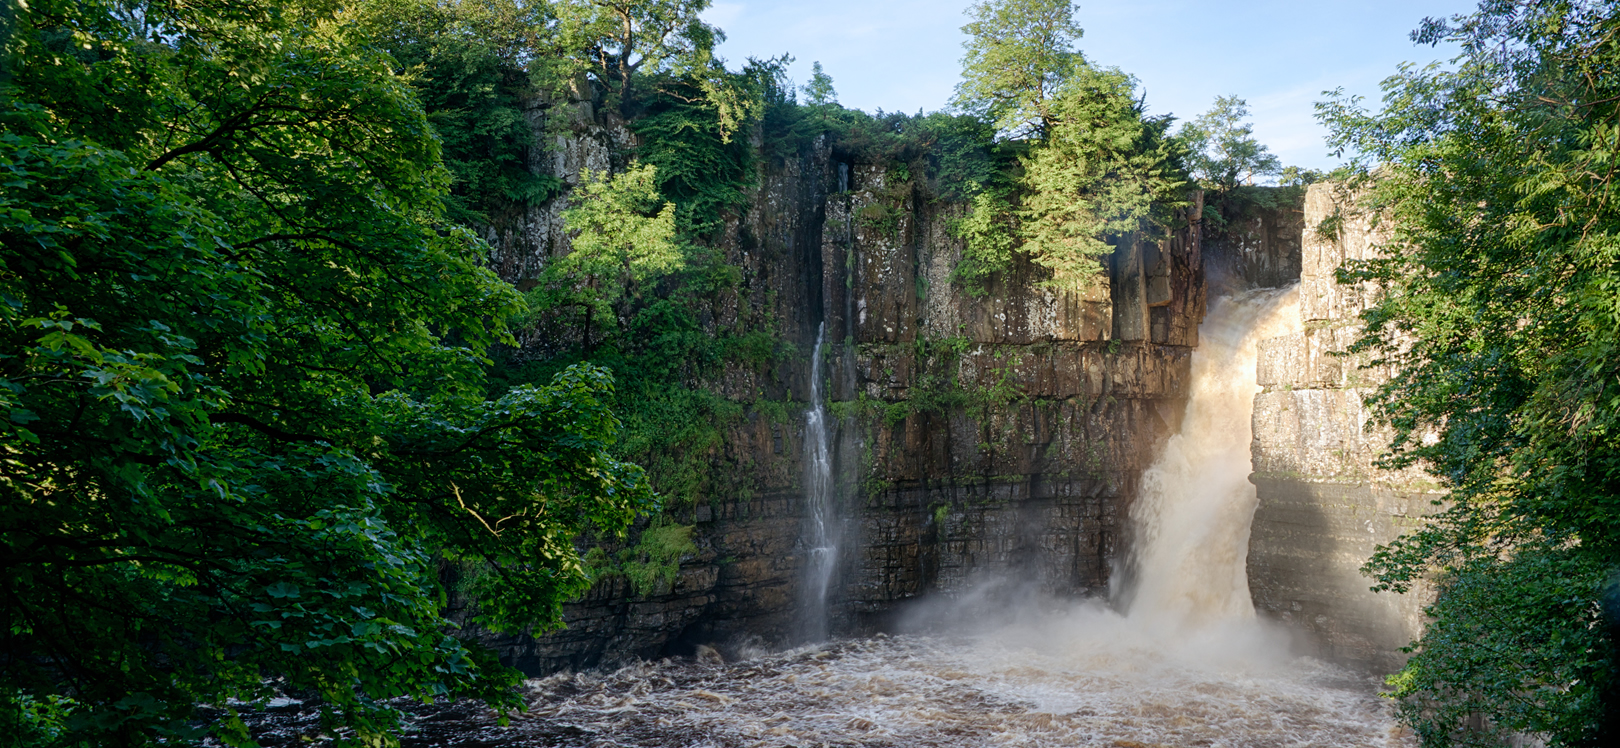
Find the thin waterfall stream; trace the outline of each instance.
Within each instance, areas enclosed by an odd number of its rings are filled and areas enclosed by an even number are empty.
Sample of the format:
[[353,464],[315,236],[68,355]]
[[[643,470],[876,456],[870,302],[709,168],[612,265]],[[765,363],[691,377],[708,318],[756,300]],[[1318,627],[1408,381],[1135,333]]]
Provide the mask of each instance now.
[[810,406],[806,415],[805,442],[805,493],[810,513],[806,543],[808,556],[803,606],[802,635],[807,641],[818,642],[827,638],[827,596],[838,560],[839,536],[828,418],[823,387],[823,349],[826,324],[821,322],[812,355],[812,369],[810,383]]
[[[728,663],[715,656],[641,663],[611,671],[564,673],[528,682],[530,709],[504,728],[486,716],[476,734],[460,731],[457,744],[577,746],[937,746],[1254,746],[1413,746],[1413,739],[1397,727],[1372,678],[1291,652],[1286,634],[1255,618],[1243,569],[1255,501],[1248,456],[1257,341],[1298,327],[1294,292],[1262,291],[1212,300],[1192,363],[1194,382],[1181,427],[1146,473],[1133,513],[1134,551],[1119,573],[1122,592],[1112,605],[1100,600],[1043,600],[1015,607],[967,594],[920,609],[919,633],[809,644],[789,651],[736,651]],[[833,497],[831,463],[809,471],[811,593],[824,602],[837,553],[837,521],[816,502]],[[816,466],[829,459],[826,410],[821,391],[821,341],[818,334],[805,455]]]

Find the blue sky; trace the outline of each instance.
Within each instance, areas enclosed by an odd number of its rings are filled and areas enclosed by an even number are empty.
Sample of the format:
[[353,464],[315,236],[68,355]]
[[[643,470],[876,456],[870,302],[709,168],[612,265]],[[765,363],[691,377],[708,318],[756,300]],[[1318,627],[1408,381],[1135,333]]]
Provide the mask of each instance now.
[[[1414,46],[1407,35],[1426,16],[1445,16],[1472,10],[1471,0],[1314,0],[1235,2],[1199,2],[1192,0],[1081,1],[1077,19],[1086,32],[1078,46],[1095,64],[1118,67],[1140,79],[1151,114],[1171,113],[1186,120],[1208,109],[1215,96],[1235,94],[1249,101],[1256,136],[1289,165],[1328,169],[1336,164],[1323,143],[1324,130],[1315,122],[1313,104],[1334,87],[1377,101],[1380,82],[1403,62],[1426,63],[1450,58],[1451,50]],[[705,16],[729,35],[720,52],[735,70],[748,56],[767,57],[787,52],[797,58],[789,72],[799,84],[809,79],[811,62],[819,60],[833,80],[842,105],[869,111],[931,111],[945,107],[959,76],[965,0],[824,0],[814,3],[773,0],[717,0]]]

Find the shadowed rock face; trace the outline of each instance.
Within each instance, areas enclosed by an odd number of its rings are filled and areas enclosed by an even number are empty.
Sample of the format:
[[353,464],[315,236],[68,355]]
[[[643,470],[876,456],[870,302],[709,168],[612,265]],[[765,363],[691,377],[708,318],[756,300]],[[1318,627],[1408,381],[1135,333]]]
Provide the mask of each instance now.
[[1343,353],[1360,334],[1358,315],[1377,289],[1336,284],[1333,271],[1346,260],[1374,257],[1382,240],[1363,217],[1344,220],[1336,236],[1322,236],[1313,229],[1339,210],[1331,185],[1311,185],[1305,201],[1300,303],[1303,333],[1262,341],[1258,365],[1260,392],[1253,410],[1253,482],[1258,486],[1259,504],[1252,527],[1248,569],[1251,590],[1258,611],[1302,630],[1306,644],[1319,656],[1387,672],[1398,669],[1406,657],[1399,650],[1420,635],[1427,589],[1404,595],[1370,592],[1371,581],[1358,571],[1379,544],[1388,542],[1434,511],[1435,485],[1421,470],[1383,471],[1373,465],[1391,437],[1387,430],[1373,428],[1363,401],[1390,374]]
[[1230,199],[1213,203],[1222,218],[1221,226],[1209,225],[1204,230],[1204,254],[1213,276],[1222,276],[1233,285],[1244,287],[1279,288],[1293,283],[1301,277],[1302,240],[1306,225],[1302,209],[1297,200],[1286,200],[1287,191],[1274,188],[1244,188],[1267,191],[1278,205],[1267,207]]
[[[541,637],[487,637],[508,662],[532,673],[690,651],[698,643],[789,642],[793,634],[805,557],[802,455],[811,350],[819,324],[826,321],[830,411],[837,417],[832,442],[845,536],[829,602],[834,635],[882,630],[909,602],[929,592],[958,593],[988,575],[1009,575],[1049,592],[1073,596],[1105,594],[1111,560],[1119,555],[1137,479],[1159,443],[1177,428],[1188,388],[1190,356],[1206,301],[1198,222],[1190,221],[1166,238],[1124,240],[1107,264],[1105,281],[1088,294],[1059,294],[1040,285],[1034,268],[1020,264],[975,298],[949,280],[963,247],[946,229],[961,205],[934,201],[881,166],[850,162],[820,142],[791,158],[766,158],[746,209],[727,225],[718,246],[741,272],[742,284],[705,311],[710,329],[763,330],[797,346],[799,356],[770,370],[732,369],[705,385],[746,407],[761,399],[791,401],[786,423],[753,412],[710,457],[726,489],[676,511],[676,519],[696,525],[697,556],[684,560],[673,586],[638,596],[620,579],[605,579],[567,611],[568,629]],[[488,232],[498,243],[493,265],[520,286],[567,243],[555,219],[564,197]],[[612,144],[629,138],[617,124],[580,124],[578,137],[537,167],[573,183],[581,167],[611,162]],[[1202,214],[1197,195],[1189,216]]]

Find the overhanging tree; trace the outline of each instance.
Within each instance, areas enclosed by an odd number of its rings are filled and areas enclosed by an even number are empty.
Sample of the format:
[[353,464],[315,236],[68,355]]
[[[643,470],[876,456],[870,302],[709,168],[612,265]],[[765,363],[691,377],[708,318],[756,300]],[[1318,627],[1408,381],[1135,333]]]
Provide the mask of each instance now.
[[1113,250],[1105,240],[1168,226],[1171,210],[1185,203],[1184,190],[1189,185],[1180,167],[1181,146],[1166,135],[1170,117],[1147,117],[1135,97],[1135,80],[1119,71],[1080,66],[1068,77],[1050,105],[1048,138],[1022,161],[1026,191],[1017,215],[1025,250],[1034,262],[1052,272],[1048,284],[1060,290],[1081,293],[1104,287],[1101,259]]
[[[481,265],[486,246],[440,218],[447,178],[419,104],[387,59],[320,3],[34,1],[19,10],[0,89],[0,409],[0,567],[5,628],[0,657],[0,703],[25,741],[46,744],[141,744],[247,738],[226,699],[260,700],[279,686],[318,693],[331,728],[357,741],[385,737],[395,724],[385,698],[473,696],[510,708],[512,674],[460,639],[444,618],[435,557],[472,561],[484,624],[508,630],[557,626],[562,602],[589,583],[574,544],[583,532],[615,532],[652,503],[640,470],[610,457],[618,422],[606,406],[613,384],[601,369],[572,367],[546,386],[515,388],[497,401],[484,399],[483,350],[507,338],[500,321],[520,308],[517,296]],[[223,707],[224,719],[196,721],[196,705]]]
[[1373,402],[1397,433],[1388,466],[1423,465],[1449,488],[1449,508],[1420,529],[1380,549],[1366,568],[1382,589],[1405,590],[1429,574],[1439,588],[1428,625],[1406,668],[1392,680],[1404,716],[1428,746],[1497,744],[1509,732],[1539,733],[1559,746],[1596,745],[1615,733],[1615,620],[1604,620],[1604,586],[1620,569],[1620,215],[1616,166],[1620,158],[1620,6],[1613,2],[1520,0],[1484,3],[1473,15],[1427,21],[1413,36],[1419,43],[1455,42],[1463,51],[1450,68],[1404,69],[1385,83],[1385,107],[1373,114],[1345,97],[1320,106],[1337,146],[1353,151],[1367,210],[1392,232],[1387,258],[1347,265],[1340,280],[1376,283],[1384,292],[1363,316],[1368,330],[1357,349],[1375,352],[1397,372]]

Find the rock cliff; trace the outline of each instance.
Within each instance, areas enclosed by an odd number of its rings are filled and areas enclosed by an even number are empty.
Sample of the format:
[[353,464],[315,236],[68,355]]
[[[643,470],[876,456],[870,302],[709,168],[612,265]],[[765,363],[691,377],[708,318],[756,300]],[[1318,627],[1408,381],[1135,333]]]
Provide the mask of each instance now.
[[1374,257],[1383,238],[1330,184],[1311,185],[1304,203],[1299,307],[1304,332],[1261,342],[1258,366],[1262,392],[1256,395],[1253,413],[1253,481],[1258,488],[1259,503],[1252,527],[1248,564],[1249,584],[1258,611],[1303,631],[1308,645],[1318,656],[1391,672],[1405,660],[1399,650],[1420,634],[1426,591],[1401,595],[1369,592],[1372,582],[1357,571],[1379,544],[1388,542],[1429,513],[1439,496],[1432,480],[1416,468],[1398,472],[1379,470],[1374,462],[1390,439],[1387,431],[1373,426],[1363,400],[1388,374],[1345,352],[1360,332],[1358,316],[1377,289],[1337,284],[1333,272],[1346,260]]
[[1207,212],[1212,213],[1211,220],[1205,222],[1203,235],[1204,255],[1210,268],[1211,282],[1214,287],[1227,286],[1281,288],[1298,281],[1301,275],[1302,239],[1306,228],[1301,204],[1299,187],[1278,188],[1245,186],[1238,188],[1233,194],[1212,200]]
[[[619,577],[608,577],[567,610],[568,629],[543,637],[489,637],[505,660],[531,673],[688,651],[697,643],[792,642],[798,634],[805,512],[802,457],[811,346],[825,323],[839,498],[844,518],[844,553],[829,596],[831,630],[836,634],[882,629],[905,604],[931,592],[951,594],[988,575],[1015,575],[1052,593],[1075,596],[1105,594],[1111,560],[1119,555],[1139,474],[1181,416],[1205,293],[1199,226],[1200,196],[1169,236],[1122,240],[1108,263],[1107,283],[1088,295],[1057,293],[1041,285],[1034,268],[1019,265],[975,297],[950,281],[962,248],[946,227],[962,206],[934,198],[925,185],[891,164],[863,163],[820,139],[793,154],[766,156],[749,200],[716,243],[743,281],[707,311],[710,326],[753,326],[792,344],[799,355],[773,368],[730,370],[706,386],[751,410],[711,457],[716,467],[737,474],[734,486],[672,510],[675,520],[694,525],[698,552],[683,559],[673,583],[641,596]],[[557,219],[561,198],[491,232],[496,270],[521,288],[552,254],[567,250]],[[617,143],[634,140],[623,127],[599,117],[579,124],[537,167],[574,184],[581,168],[612,164]],[[786,419],[754,406],[767,399],[790,402]]]

